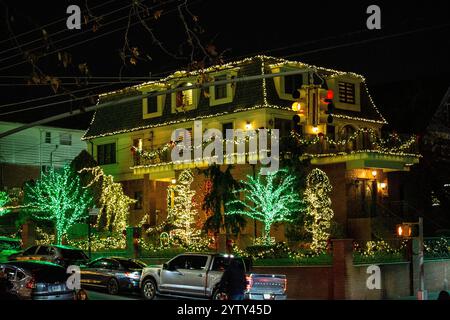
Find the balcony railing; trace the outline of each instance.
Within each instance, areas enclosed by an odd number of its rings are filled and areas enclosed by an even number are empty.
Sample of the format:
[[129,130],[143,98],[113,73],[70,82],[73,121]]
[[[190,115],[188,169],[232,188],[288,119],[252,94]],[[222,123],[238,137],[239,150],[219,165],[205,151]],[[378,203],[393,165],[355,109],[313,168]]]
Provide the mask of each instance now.
[[[419,150],[417,138],[413,136],[408,137],[396,135],[391,135],[386,139],[378,138],[374,132],[365,128],[356,132],[347,138],[335,140],[323,135],[305,137],[293,132],[290,134],[282,136],[279,140],[280,157],[298,156],[315,157],[345,154],[352,154],[360,152],[374,152],[393,155],[403,156],[419,156]],[[145,166],[162,164],[172,162],[171,155],[172,150],[176,145],[176,143],[166,143],[166,144],[155,146],[148,150],[136,151],[134,157],[134,166]],[[257,157],[257,154],[248,154],[249,144],[248,138],[245,143],[246,154],[237,154],[235,145],[234,157],[246,157],[246,161],[250,157]],[[191,159],[194,160],[195,156],[193,148],[186,152],[191,152]],[[271,150],[270,138],[270,134],[267,143],[268,150]],[[224,154],[226,151],[226,144],[224,140],[223,145]],[[211,142],[204,142],[203,148]]]

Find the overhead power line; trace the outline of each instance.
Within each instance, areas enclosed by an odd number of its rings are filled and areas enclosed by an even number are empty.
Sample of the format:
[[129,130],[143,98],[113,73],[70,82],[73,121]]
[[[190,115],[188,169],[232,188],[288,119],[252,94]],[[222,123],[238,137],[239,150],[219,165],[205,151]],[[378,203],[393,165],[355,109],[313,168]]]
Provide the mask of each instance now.
[[[0,45],[6,42],[13,41],[15,37],[16,39],[32,33],[37,32],[43,29],[67,20],[67,17],[65,17],[49,23],[40,27],[30,30],[6,39],[0,41]],[[97,9],[107,5],[117,0],[110,0],[106,2],[98,5],[91,8],[89,9],[92,10]]]
[[[91,29],[87,29],[81,32],[77,32],[60,39],[55,40],[50,43],[53,45],[77,37],[78,37],[91,32]],[[26,47],[34,43],[42,41],[42,37],[37,39],[33,40],[5,50],[0,52],[0,55],[13,50],[19,49],[19,51],[21,47]],[[123,17],[119,18],[109,22],[103,25],[102,29],[111,24],[114,24],[118,22],[128,18],[127,15]],[[19,53],[0,59],[0,62],[6,61],[23,55],[20,51]],[[104,17],[113,14],[122,10],[126,9],[132,5],[128,5],[110,12],[103,15]],[[31,49],[27,49],[27,51],[32,52],[44,48],[48,45],[44,44],[39,46]],[[55,33],[48,36],[49,40],[50,39],[58,34],[59,34],[69,30],[63,27],[63,29]]]
[[[129,27],[125,26],[123,27],[117,28],[115,29],[85,40],[74,43],[59,49],[48,52],[41,55],[40,58],[45,57],[58,52],[89,42],[103,37],[125,29]],[[10,69],[23,64],[28,63],[27,61],[23,61],[13,64],[0,68],[0,72],[5,70]],[[160,15],[166,15],[176,11],[178,10],[176,8],[169,10],[165,11]],[[139,24],[141,24],[141,21],[137,21],[129,25],[130,27]],[[160,5],[156,5],[153,7],[150,8],[153,9],[159,6]],[[156,20],[154,19],[156,18],[152,17],[149,19]]]
[[85,108],[82,110],[76,110],[53,116],[30,123],[21,126],[2,133],[0,133],[0,138],[2,138],[38,125],[40,125],[85,113],[121,104],[129,103],[140,100],[147,97],[152,97],[169,94],[192,89],[201,89],[213,86],[231,83],[237,83],[284,76],[300,74],[312,71],[312,68],[292,71],[268,74],[229,79],[211,82],[194,84],[194,85],[179,87],[162,91],[145,93],[135,96],[128,97],[112,101],[101,103]]

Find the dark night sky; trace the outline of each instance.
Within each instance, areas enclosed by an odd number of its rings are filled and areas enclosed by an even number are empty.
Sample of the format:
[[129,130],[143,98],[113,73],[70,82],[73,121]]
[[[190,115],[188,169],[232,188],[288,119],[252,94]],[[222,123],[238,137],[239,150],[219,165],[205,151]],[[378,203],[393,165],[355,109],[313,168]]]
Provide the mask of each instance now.
[[[373,98],[395,130],[417,132],[421,131],[450,84],[450,22],[448,18],[450,6],[449,1],[429,1],[419,4],[409,1],[287,1],[281,0],[270,2],[242,0],[192,0],[191,9],[206,30],[201,40],[210,41],[220,50],[229,49],[225,55],[228,60],[259,53],[290,58],[321,66],[360,73],[366,76]],[[118,76],[121,63],[118,53],[123,44],[125,20],[112,22],[127,15],[127,10],[123,10],[104,19],[104,23],[112,23],[95,33],[84,30],[78,31],[65,31],[53,37],[53,41],[69,36],[74,38],[56,44],[56,49],[122,27],[122,30],[67,50],[72,54],[74,63],[88,62],[93,76]],[[70,4],[81,4],[85,1],[25,1],[15,0],[0,2],[0,14],[5,17],[5,2],[14,18],[11,24],[17,34],[65,17],[65,9]],[[51,94],[51,89],[26,86],[10,87],[10,83],[24,83],[19,79],[10,80],[4,76],[30,75],[31,65],[23,64],[7,70],[1,70],[4,66],[22,61],[20,56],[7,61],[1,61],[18,51],[0,52],[0,83],[9,85],[0,86],[0,105]],[[124,71],[126,76],[145,76],[182,68],[185,64],[168,57],[151,44],[151,39],[141,27],[135,27],[130,30],[131,44],[138,46],[152,57],[152,62],[139,64]],[[154,25],[154,30],[160,40],[173,50],[185,39],[178,17],[166,7],[163,15]],[[366,9],[369,4],[379,4],[382,10],[382,31],[370,31],[366,29]],[[6,116],[0,115],[0,120],[33,120],[71,107],[66,105],[40,109],[38,113],[30,112]],[[51,55],[38,64],[44,72],[60,76],[72,74],[55,63],[56,55]],[[127,5],[130,1],[118,0],[92,12],[98,16]],[[90,115],[63,122],[67,125],[85,127],[90,119]],[[65,29],[65,20],[46,29],[50,35]],[[1,25],[0,40],[10,38],[4,20]],[[39,38],[39,31],[21,39],[21,43]],[[0,43],[0,51],[13,47],[15,43],[8,41]],[[86,0],[91,8],[108,1]],[[374,38],[384,38],[367,43],[357,43]],[[146,4],[152,5],[153,0],[144,0]],[[13,109],[3,108],[0,113]],[[396,34],[404,35],[387,38]],[[421,29],[411,34],[403,34]],[[339,48],[332,47],[348,44]]]

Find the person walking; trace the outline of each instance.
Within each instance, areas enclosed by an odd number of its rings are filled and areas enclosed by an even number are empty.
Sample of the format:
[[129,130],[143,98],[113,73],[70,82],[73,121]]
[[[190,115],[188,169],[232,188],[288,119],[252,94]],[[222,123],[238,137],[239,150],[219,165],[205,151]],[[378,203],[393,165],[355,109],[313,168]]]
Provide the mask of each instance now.
[[245,291],[247,283],[246,277],[245,270],[244,266],[239,261],[235,259],[231,259],[229,266],[226,269],[223,275],[219,284],[220,291],[227,294],[229,300],[244,300],[245,296]]

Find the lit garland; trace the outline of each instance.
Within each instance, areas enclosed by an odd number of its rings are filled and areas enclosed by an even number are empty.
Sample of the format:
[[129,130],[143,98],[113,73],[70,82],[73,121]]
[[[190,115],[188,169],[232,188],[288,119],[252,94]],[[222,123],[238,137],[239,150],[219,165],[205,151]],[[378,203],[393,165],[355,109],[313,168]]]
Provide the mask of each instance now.
[[170,203],[168,210],[168,218],[176,228],[171,231],[171,236],[175,236],[180,239],[183,244],[189,245],[194,242],[192,241],[199,236],[201,230],[195,229],[196,219],[198,214],[193,201],[196,191],[189,189],[193,181],[193,173],[189,170],[183,170],[179,176],[176,184],[168,186],[168,192],[173,194],[173,208]]
[[0,216],[4,215],[10,212],[9,208],[6,208],[5,206],[10,200],[9,195],[5,192],[1,191],[0,194]]
[[[96,234],[91,235],[91,250],[95,252],[101,251],[120,250],[124,250],[126,247],[126,237],[120,233],[116,233],[103,237]],[[84,250],[89,250],[89,239],[84,239],[82,240],[67,240],[68,245]]]
[[309,219],[305,225],[306,230],[312,234],[312,240],[311,249],[317,253],[320,253],[325,251],[327,247],[327,241],[330,236],[331,221],[334,214],[331,208],[331,201],[329,194],[331,193],[332,187],[328,177],[322,170],[316,168],[309,173],[306,180],[306,188],[304,194],[306,205],[307,203],[306,215]]
[[90,172],[93,176],[93,180],[84,188],[87,188],[91,186],[102,178],[102,191],[100,199],[100,213],[96,221],[99,222],[103,213],[106,215],[106,228],[110,228],[113,231],[120,232],[126,229],[130,206],[136,202],[136,200],[132,199],[124,194],[122,185],[114,181],[113,175],[105,175],[101,167],[95,167],[93,168],[84,168],[79,171],[79,173],[86,172]]
[[[296,140],[298,144],[307,146],[312,145],[317,145],[325,142],[332,146],[335,146],[341,148],[347,145],[348,143],[357,141],[361,134],[367,134],[371,141],[370,141],[373,145],[373,149],[356,150],[315,154],[307,153],[303,154],[303,158],[316,157],[327,157],[370,152],[396,156],[421,157],[421,155],[417,153],[408,153],[403,151],[410,149],[417,142],[416,137],[412,136],[407,141],[401,141],[397,134],[390,134],[389,139],[382,139],[378,137],[375,130],[371,129],[359,129],[346,139],[334,140],[326,136],[318,137],[318,136],[311,139],[306,139],[297,133],[292,131],[291,136]],[[397,146],[390,146],[394,143],[401,143]]]
[[294,189],[295,181],[296,178],[292,175],[287,174],[286,170],[282,169],[274,173],[266,175],[264,181],[260,173],[254,178],[248,174],[247,181],[241,181],[243,188],[234,192],[236,193],[243,192],[245,200],[232,200],[226,204],[226,210],[225,214],[230,215],[234,214],[245,215],[253,219],[261,221],[264,225],[264,235],[267,244],[271,243],[270,231],[273,224],[280,222],[291,222],[294,214],[300,212],[302,202],[298,194]]
[[82,188],[79,177],[72,172],[69,166],[65,166],[64,168],[58,171],[51,168],[47,174],[43,175],[41,179],[36,181],[35,185],[27,184],[25,191],[25,202],[27,206],[27,210],[31,213],[33,217],[39,220],[46,220],[51,221],[55,224],[56,230],[56,243],[61,245],[63,237],[67,234],[68,229],[76,223],[87,217],[87,211],[93,200],[88,191]]
[[[166,82],[187,77],[193,75],[220,71],[232,68],[236,68],[240,65],[257,60],[261,60],[261,75],[265,75],[264,66],[264,61],[269,60],[278,61],[268,66],[272,68],[288,64],[292,64],[313,69],[317,71],[332,73],[331,77],[343,75],[349,75],[360,78],[364,83],[366,79],[362,76],[351,72],[346,72],[310,65],[298,62],[262,55],[256,56],[225,64],[211,67],[197,71],[189,72],[180,70],[165,78],[156,81],[152,81],[131,87],[103,94],[99,95],[99,99],[108,97],[114,95],[118,95],[136,91],[144,87],[152,85],[167,86]],[[85,140],[142,130],[158,127],[188,122],[228,114],[228,112],[224,112],[211,115],[203,116],[194,118],[175,121],[170,121],[128,129],[119,130],[92,136],[86,136],[87,131],[81,140]],[[246,108],[240,108],[233,111],[234,113],[244,111],[253,110],[261,108],[271,108],[292,111],[290,107],[283,107],[268,104],[267,97],[266,79],[263,78],[263,94],[264,100],[263,105]],[[387,122],[380,113],[368,91],[367,86],[364,87],[372,104],[376,111],[383,121],[367,119],[359,117],[353,117],[333,114],[332,116],[353,120],[377,123],[380,124],[387,124]]]

